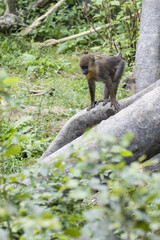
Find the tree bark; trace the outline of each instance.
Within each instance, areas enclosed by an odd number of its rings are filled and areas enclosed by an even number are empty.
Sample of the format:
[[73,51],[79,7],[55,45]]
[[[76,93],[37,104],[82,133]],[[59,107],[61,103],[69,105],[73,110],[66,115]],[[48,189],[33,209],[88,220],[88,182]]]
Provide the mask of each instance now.
[[[115,114],[114,110],[110,107],[110,103],[106,104],[108,105],[103,106],[100,104],[91,110],[90,111],[86,111],[86,109],[83,110],[71,118],[62,129],[58,135],[56,137],[42,156],[42,159],[50,155],[65,145],[69,143],[83,134],[86,129],[92,127],[97,124],[104,120],[108,119],[111,116]],[[120,105],[120,111],[125,108],[132,104],[142,97],[144,95],[149,92],[158,87],[160,87],[160,80],[158,81],[147,88],[136,94],[130,97],[119,101]],[[126,111],[126,120],[128,115]],[[137,104],[137,109],[139,108]],[[119,122],[120,128],[121,126]],[[148,104],[150,104],[149,101]]]
[[51,1],[52,0],[37,0],[32,4],[32,8],[45,6],[47,3]]
[[6,8],[4,15],[7,14],[16,14],[16,8],[15,10],[14,0],[4,0],[4,1]]
[[0,32],[6,32],[10,30],[10,29],[14,30],[18,28],[17,27],[19,24],[19,19],[16,15],[12,14],[8,14],[6,13],[5,15],[0,17]]
[[140,33],[137,47],[136,56],[136,91],[138,92],[156,81],[160,78],[160,3],[156,0],[142,0],[142,12],[140,28]]
[[4,0],[4,1],[6,8],[4,15],[0,17],[0,31],[3,32],[9,31],[11,29],[16,29],[19,24],[19,19],[16,13],[15,5],[14,4],[14,0]]
[[95,150],[97,149],[97,144],[90,144],[90,142],[94,142],[94,135],[101,134],[109,135],[113,135],[120,139],[125,134],[129,132],[134,133],[134,138],[129,146],[129,150],[133,152],[133,156],[126,159],[128,164],[136,160],[143,155],[146,155],[146,159],[149,159],[159,153],[160,153],[160,104],[158,104],[160,101],[160,85],[158,88],[157,86],[152,90],[145,94],[132,104],[122,110],[113,116],[108,119],[103,121],[95,127],[89,130],[90,138],[89,140],[84,138],[84,136],[81,136],[70,143],[66,145],[54,153],[43,159],[43,163],[51,163],[53,159],[54,159],[64,154],[66,160],[69,155],[72,145],[76,150],[76,145],[82,149],[88,145],[88,151]]

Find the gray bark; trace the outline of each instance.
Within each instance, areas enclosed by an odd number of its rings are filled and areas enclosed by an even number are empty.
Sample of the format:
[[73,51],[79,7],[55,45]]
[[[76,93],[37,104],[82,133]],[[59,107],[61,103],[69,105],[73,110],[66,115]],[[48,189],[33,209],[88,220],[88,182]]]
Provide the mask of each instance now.
[[15,10],[14,0],[4,0],[4,2],[6,6],[5,14],[3,15],[8,14],[16,14],[16,8]]
[[[0,16],[0,31],[3,32],[7,32],[11,29],[12,30],[17,30],[18,27],[23,25],[24,24],[23,21],[21,21],[19,16],[17,12],[15,7],[14,0],[4,0],[4,1],[6,8],[5,12],[3,16]],[[42,7],[47,4],[51,0],[36,0],[35,2],[31,4],[31,5],[28,9],[23,11],[23,18],[25,19],[31,10],[32,10],[36,7]]]
[[11,30],[9,29],[15,30],[13,29],[17,29],[17,27],[19,24],[19,19],[16,15],[12,14],[5,14],[5,15],[0,17],[0,32],[5,32]]
[[19,24],[19,19],[16,13],[16,9],[14,4],[14,0],[4,0],[4,1],[6,8],[4,15],[0,17],[0,31],[3,32],[9,31],[11,29],[16,29]]
[[39,0],[35,1],[32,5],[32,8],[38,7],[42,7],[46,5],[47,3],[51,1],[52,0]]
[[153,83],[160,78],[160,2],[156,0],[142,0],[142,12],[140,28],[140,32],[136,53],[136,91],[138,92]]
[[[130,163],[136,160],[141,156],[145,154],[147,159],[149,159],[159,153],[160,153],[160,100],[160,86],[153,89],[153,90],[145,94],[140,98],[132,104],[127,107],[123,109],[115,115],[106,120],[103,121],[98,125],[89,131],[89,134],[91,134],[91,138],[90,141],[94,141],[93,135],[99,134],[112,135],[116,136],[119,140],[125,134],[129,132],[134,132],[134,138],[130,144],[129,149],[133,152],[133,156],[126,159],[127,163]],[[66,160],[70,152],[71,147],[74,146],[76,150],[76,145],[80,145],[81,149],[87,148],[86,147],[88,140],[85,139],[83,135],[68,144],[49,156],[43,159],[43,163],[51,163],[53,159],[57,161],[55,158],[61,156],[59,155],[64,155]],[[88,144],[88,150],[97,149],[97,144]]]
[[159,154],[155,156],[150,159],[151,161],[156,160],[156,162],[148,165],[144,167],[144,171],[159,172],[160,172],[160,154]]
[[[92,127],[97,124],[104,120],[108,119],[111,116],[115,114],[115,113],[111,107],[110,109],[110,103],[102,107],[102,104],[100,104],[94,108],[90,111],[86,111],[86,109],[83,110],[71,118],[62,129],[58,135],[56,137],[42,156],[42,159],[48,156],[72,141],[83,134],[86,129]],[[156,88],[160,85],[160,80],[158,81],[147,88],[136,94],[130,97],[119,101],[120,105],[120,111],[136,101],[145,94]],[[147,106],[150,103],[148,102]],[[139,108],[138,105],[137,108]]]

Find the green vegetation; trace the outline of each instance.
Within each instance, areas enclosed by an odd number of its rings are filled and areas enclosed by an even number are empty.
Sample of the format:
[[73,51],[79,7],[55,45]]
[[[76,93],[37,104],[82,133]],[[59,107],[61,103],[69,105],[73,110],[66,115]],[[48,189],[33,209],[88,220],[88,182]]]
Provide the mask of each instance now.
[[[20,144],[22,150],[18,157],[17,156],[6,158],[5,163],[5,170],[12,172],[24,165],[28,164],[36,158],[41,156],[43,152],[51,141],[55,137],[67,120],[77,112],[88,106],[90,100],[88,86],[85,77],[81,74],[78,63],[80,54],[78,51],[73,53],[63,54],[57,53],[57,47],[52,47],[40,49],[35,46],[31,49],[31,44],[24,40],[23,42],[16,37],[9,36],[7,39],[3,34],[1,37],[1,65],[8,74],[13,79],[18,76],[20,80],[9,89],[16,105],[14,108],[6,105],[2,108],[2,113],[4,117],[2,132],[4,134],[12,129],[16,129],[21,134],[22,132],[25,136]],[[100,99],[102,94],[102,83],[97,84],[97,99]],[[118,98],[122,98],[126,96],[126,94],[120,86],[118,93]],[[5,74],[6,80],[8,78]]]
[[129,166],[125,166],[124,157],[132,155],[126,148],[132,138],[132,133],[124,136],[120,144],[114,137],[97,136],[96,142],[102,147],[100,151],[93,151],[88,153],[84,146],[79,145],[77,151],[68,158],[66,163],[63,159],[58,159],[49,165],[41,164],[38,162],[31,168],[20,173],[0,176],[1,185],[0,216],[0,235],[2,240],[11,239],[36,240],[43,239],[47,240],[54,239],[62,239],[66,240],[77,239],[90,239],[94,240],[101,239],[117,239],[130,240],[144,239],[148,240],[153,239],[159,239],[159,230],[160,226],[159,219],[160,215],[159,206],[160,193],[159,188],[160,174],[155,174],[151,175],[147,173],[143,173],[139,163],[134,163]]
[[[78,65],[79,57],[84,49],[92,51],[95,55],[99,53],[108,54],[114,54],[121,49],[123,57],[128,62],[125,75],[134,70],[134,63],[135,51],[139,27],[139,12],[141,8],[141,0],[136,0],[111,1],[107,0],[86,1],[87,5],[82,8],[81,1],[68,1],[46,19],[43,24],[36,28],[25,38],[20,38],[18,33],[25,24],[30,24],[38,17],[47,11],[46,7],[32,9],[24,23],[17,31],[0,34],[0,173],[0,239],[7,240],[69,240],[73,239],[86,240],[141,240],[160,239],[159,206],[160,193],[159,186],[160,178],[159,174],[150,174],[143,172],[141,163],[136,163],[126,166],[124,158],[133,155],[126,149],[133,136],[129,134],[123,137],[121,143],[113,137],[105,136],[97,136],[96,143],[102,146],[101,150],[89,152],[80,146],[66,159],[58,159],[49,165],[41,165],[39,158],[53,139],[71,116],[88,106],[89,102],[89,95],[87,83],[81,73]],[[42,42],[50,38],[58,39],[87,30],[92,26],[94,28],[108,23],[114,26],[108,29],[102,28],[100,32],[53,46],[40,49],[37,42]],[[32,1],[19,0],[15,2],[17,10],[21,13],[23,23],[23,10],[27,10]],[[118,100],[129,95],[123,91],[121,84],[118,90]],[[101,98],[102,84],[97,84],[97,99]],[[4,13],[4,3],[0,1],[0,15]]]

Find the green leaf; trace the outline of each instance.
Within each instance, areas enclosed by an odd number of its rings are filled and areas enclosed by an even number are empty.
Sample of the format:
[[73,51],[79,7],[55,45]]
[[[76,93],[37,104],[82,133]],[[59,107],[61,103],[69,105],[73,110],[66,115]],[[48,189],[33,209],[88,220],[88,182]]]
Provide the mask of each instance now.
[[129,133],[125,134],[122,138],[122,139],[121,143],[123,147],[125,147],[129,146],[132,139],[133,139],[134,135],[133,133]]
[[125,157],[128,157],[133,155],[132,152],[131,152],[123,147],[118,145],[114,145],[111,150],[111,152],[116,153],[118,153]]
[[30,65],[27,70],[27,75],[28,75],[32,74],[37,67],[38,66],[32,65]]
[[72,237],[74,237],[75,238],[80,236],[80,228],[79,227],[77,228],[68,228],[64,233],[69,236]]
[[2,218],[3,216],[3,218],[7,216],[7,212],[6,208],[2,207],[0,209],[0,217]]
[[147,222],[143,221],[139,221],[135,224],[134,228],[137,229],[143,229],[144,231],[148,231],[149,229],[149,224]]
[[75,179],[70,180],[67,184],[67,187],[69,188],[73,188],[71,189],[76,188],[77,188],[79,183],[79,181]]
[[116,6],[120,6],[120,2],[118,1],[111,1],[110,4]]
[[7,157],[13,155],[19,154],[21,151],[21,146],[17,144],[16,145],[12,145],[11,147],[7,149],[4,155],[4,157]]
[[125,157],[129,157],[133,155],[132,152],[128,151],[130,150],[123,149],[125,150],[120,151],[121,155]]
[[154,193],[150,195],[149,196],[146,200],[145,203],[148,204],[152,202],[157,196],[158,195],[156,191],[155,193]]
[[88,197],[89,193],[83,189],[75,189],[77,190],[72,190],[69,195],[70,195],[71,198],[76,199],[86,199],[84,198]]
[[25,125],[25,123],[31,121],[33,117],[32,116],[28,116],[23,118],[22,118],[14,123],[14,128],[17,128],[21,126]]
[[19,59],[21,62],[21,64],[29,64],[34,62],[36,58],[35,56],[27,53],[22,54],[19,58]]
[[12,84],[13,85],[18,81],[20,81],[20,78],[16,77],[10,77],[8,78],[4,80],[3,79],[3,83],[7,85],[8,84]]
[[0,91],[0,95],[4,97],[7,102],[12,106],[15,106],[15,103],[13,99],[8,93],[4,91]]
[[8,77],[7,73],[3,70],[1,70],[0,73],[0,82],[3,82],[4,79],[8,78]]

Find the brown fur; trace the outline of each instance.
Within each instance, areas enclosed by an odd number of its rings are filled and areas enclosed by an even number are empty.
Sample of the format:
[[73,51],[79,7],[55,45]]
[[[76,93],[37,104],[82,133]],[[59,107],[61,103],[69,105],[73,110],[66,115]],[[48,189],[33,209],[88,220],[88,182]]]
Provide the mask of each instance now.
[[111,101],[111,105],[113,105],[114,106],[116,111],[118,110],[119,106],[119,104],[117,100],[116,101],[116,96],[118,85],[124,71],[125,65],[125,61],[122,59],[120,54],[119,53],[115,56],[107,57],[97,60],[96,61],[93,55],[85,54],[80,58],[80,66],[83,73],[86,77],[88,81],[88,84],[90,92],[91,99],[91,103],[87,109],[88,111],[92,108],[94,108],[97,101],[95,101],[95,82],[97,81],[101,81],[104,83],[103,94],[103,99],[97,102],[103,102],[103,106],[104,105],[109,101]]

